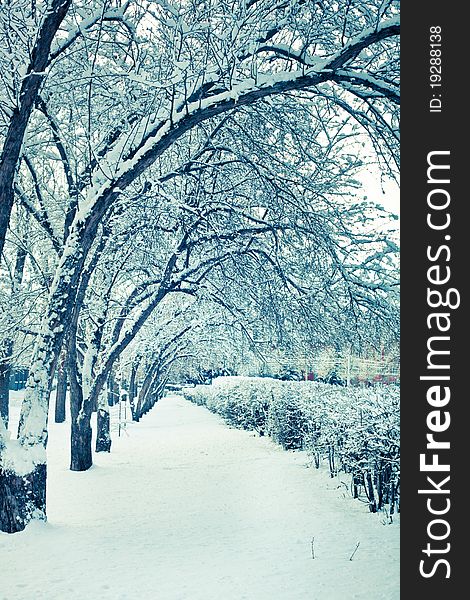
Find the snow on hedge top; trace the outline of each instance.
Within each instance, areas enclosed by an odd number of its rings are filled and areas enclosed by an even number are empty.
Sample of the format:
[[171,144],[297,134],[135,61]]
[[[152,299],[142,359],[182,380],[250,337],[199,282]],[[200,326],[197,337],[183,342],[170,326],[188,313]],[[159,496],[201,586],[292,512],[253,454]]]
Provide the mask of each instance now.
[[245,382],[276,382],[280,381],[273,378],[261,377],[237,376],[220,376],[212,380],[212,385],[219,386],[230,386]]
[[242,402],[253,401],[261,402],[265,401],[272,402],[283,401],[288,397],[303,405],[313,406],[319,403],[325,406],[335,406],[340,415],[345,406],[353,407],[355,411],[366,410],[380,413],[384,411],[384,404],[392,409],[392,413],[397,417],[399,410],[399,387],[378,385],[369,388],[361,387],[345,387],[314,381],[286,381],[264,377],[224,376],[215,378],[211,385],[198,385],[190,390],[185,390],[185,395],[193,397],[200,397],[201,403],[209,405],[223,401],[229,396]]

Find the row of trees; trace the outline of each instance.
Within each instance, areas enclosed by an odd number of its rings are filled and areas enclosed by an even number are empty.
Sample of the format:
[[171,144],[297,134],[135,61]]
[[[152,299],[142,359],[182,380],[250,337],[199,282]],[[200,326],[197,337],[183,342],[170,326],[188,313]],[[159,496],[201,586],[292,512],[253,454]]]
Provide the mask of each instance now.
[[[195,353],[204,342],[204,324],[237,329],[253,346],[269,337],[324,341],[334,339],[376,338],[395,330],[396,248],[377,223],[378,207],[358,200],[355,174],[371,159],[389,174],[396,168],[398,136],[398,9],[395,1],[329,2],[312,0],[154,1],[139,0],[47,1],[10,0],[0,9],[0,73],[0,135],[3,143],[0,158],[1,343],[0,394],[0,530],[21,531],[32,518],[45,518],[46,454],[50,390],[58,365],[66,364],[71,390],[72,469],[83,470],[92,465],[90,416],[97,409],[100,438],[106,441],[107,414],[103,391],[118,361],[130,360],[130,372],[135,371],[139,344],[152,335],[155,359],[149,362],[142,390],[161,382],[160,365],[186,355],[177,342],[188,338]],[[28,358],[29,374],[16,440],[8,434],[7,384],[10,367]]]

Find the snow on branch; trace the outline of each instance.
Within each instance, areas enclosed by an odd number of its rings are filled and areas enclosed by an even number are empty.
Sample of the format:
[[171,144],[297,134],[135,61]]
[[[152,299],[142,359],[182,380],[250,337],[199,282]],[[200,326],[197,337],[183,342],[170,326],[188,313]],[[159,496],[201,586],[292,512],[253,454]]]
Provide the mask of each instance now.
[[131,3],[129,0],[120,7],[112,9],[104,12],[100,9],[91,14],[89,17],[82,19],[76,28],[70,30],[68,36],[58,44],[56,48],[51,53],[47,65],[48,67],[78,39],[86,32],[99,22],[114,21],[121,22],[123,23],[132,30],[132,26],[125,19],[125,13]]

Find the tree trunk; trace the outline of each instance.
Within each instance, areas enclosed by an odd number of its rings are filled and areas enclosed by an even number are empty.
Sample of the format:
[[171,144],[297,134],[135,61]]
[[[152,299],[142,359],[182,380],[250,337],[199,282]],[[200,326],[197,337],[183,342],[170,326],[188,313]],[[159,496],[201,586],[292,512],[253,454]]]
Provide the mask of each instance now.
[[118,403],[118,389],[113,372],[110,372],[108,376],[107,392],[108,400],[108,406],[112,407],[113,406]]
[[10,471],[0,469],[0,530],[7,533],[22,531],[31,519],[46,520],[46,464],[37,464],[33,471],[25,475],[20,475]]
[[133,421],[138,422],[139,422],[142,416],[142,407],[139,401],[136,401],[132,406],[132,415]]
[[0,416],[3,420],[6,429],[8,427],[9,419],[9,388],[10,370],[8,365],[0,365]]
[[[0,529],[9,533],[23,530],[29,521],[33,519],[46,520],[46,454],[45,450],[47,442],[47,410],[50,390],[48,377],[49,373],[43,362],[37,361],[34,375],[30,376],[29,383],[26,387],[18,429],[18,439],[9,439],[3,426],[3,419],[0,423]],[[34,387],[29,384],[34,381]]]
[[137,394],[137,383],[136,379],[138,367],[138,362],[132,362],[129,381],[128,397],[129,403],[131,409],[132,419],[135,420],[135,398]]
[[65,422],[66,416],[66,403],[67,381],[67,372],[61,360],[58,369],[58,373],[56,393],[55,412],[55,423],[61,423]]
[[71,0],[53,0],[37,33],[35,43],[30,52],[31,59],[24,76],[22,80],[21,89],[18,95],[20,105],[12,113],[5,136],[2,152],[0,156],[0,256],[2,253],[14,199],[14,183],[24,138],[29,119],[45,76],[45,72],[49,58],[51,45],[57,31],[71,4]]
[[131,367],[128,389],[128,395],[129,401],[133,400],[136,394],[136,382],[137,368],[137,364],[133,363]]
[[92,430],[88,417],[76,419],[72,418],[71,433],[71,458],[70,469],[73,471],[87,471],[92,465]]
[[155,374],[150,388],[144,403],[144,414],[148,413],[161,398],[163,395],[165,384],[165,380],[160,378],[159,370],[158,368]]
[[83,391],[81,385],[70,376],[70,398],[71,420],[71,456],[70,469],[73,471],[84,471],[89,469],[92,465],[92,431],[90,421],[91,415],[83,411]]
[[134,421],[139,422],[143,415],[143,401],[145,396],[141,389],[138,396],[138,400],[135,406],[133,418]]
[[9,388],[11,369],[11,358],[13,350],[13,342],[10,340],[4,340],[0,346],[0,416],[3,420],[6,428],[8,427],[9,417]]
[[159,360],[157,359],[149,368],[147,374],[144,379],[143,383],[138,395],[138,400],[135,409],[135,421],[139,421],[142,416],[149,410],[149,396],[156,381],[158,374],[158,370]]
[[367,493],[369,501],[369,508],[370,512],[375,513],[377,512],[377,508],[372,478],[370,471],[368,469],[365,476]]
[[110,413],[101,407],[97,410],[97,429],[96,448],[96,452],[110,452],[111,447],[110,424]]

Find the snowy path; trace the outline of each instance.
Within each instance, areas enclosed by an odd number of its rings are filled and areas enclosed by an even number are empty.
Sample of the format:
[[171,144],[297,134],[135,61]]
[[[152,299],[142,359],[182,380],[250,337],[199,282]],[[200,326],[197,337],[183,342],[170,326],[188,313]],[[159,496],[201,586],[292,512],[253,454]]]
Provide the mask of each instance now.
[[[382,517],[368,514],[366,506],[345,496],[338,480],[330,480],[324,473],[305,468],[305,455],[284,451],[267,440],[249,432],[230,429],[216,416],[175,396],[161,400],[142,422],[129,427],[129,436],[115,437],[111,455],[96,455],[96,465],[87,473],[68,472],[68,425],[52,425],[49,449],[48,524],[34,524],[24,532],[11,536],[0,534],[0,599],[5,600],[208,600],[398,600],[399,526],[382,524]],[[361,544],[353,560],[348,560],[358,540]],[[311,539],[315,536],[315,560],[311,555]]]

